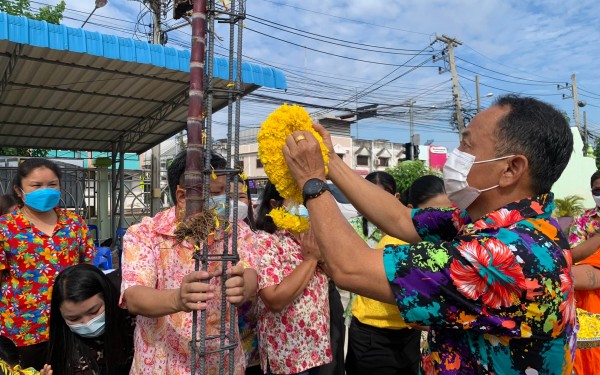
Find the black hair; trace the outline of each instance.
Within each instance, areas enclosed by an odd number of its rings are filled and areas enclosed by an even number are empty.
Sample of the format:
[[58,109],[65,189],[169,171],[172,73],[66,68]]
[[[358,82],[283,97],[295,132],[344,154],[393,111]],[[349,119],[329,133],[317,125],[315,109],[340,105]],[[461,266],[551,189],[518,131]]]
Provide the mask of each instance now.
[[[375,171],[366,175],[365,178],[368,181],[374,184],[382,186],[386,192],[395,195],[397,191],[397,185],[395,180],[392,175],[386,172],[382,171]],[[362,219],[362,228],[363,234],[366,238],[368,235],[368,222],[367,218],[363,216]]]
[[96,295],[100,294],[104,302],[105,308],[105,330],[103,334],[103,355],[108,374],[117,374],[119,367],[127,363],[131,350],[132,343],[128,340],[128,321],[125,317],[128,311],[118,308],[119,292],[103,272],[90,264],[79,264],[61,271],[55,280],[51,299],[50,322],[50,338],[48,348],[48,362],[52,367],[54,373],[68,375],[74,374],[73,363],[79,363],[82,356],[93,369],[98,370],[95,356],[89,358],[89,350],[86,350],[81,337],[70,330],[60,311],[61,304],[65,301],[82,302]]
[[[167,169],[168,185],[173,205],[176,205],[176,193],[177,185],[184,186],[184,175],[186,166],[187,150],[183,150],[177,154]],[[226,160],[219,154],[212,152],[211,155],[211,165],[213,169],[222,169],[226,168],[227,164]]]
[[21,207],[24,203],[21,197],[17,193],[15,187],[22,191],[22,179],[27,177],[34,170],[40,168],[46,168],[51,170],[55,174],[58,179],[60,184],[61,175],[61,171],[59,166],[54,162],[48,159],[44,158],[31,158],[23,160],[19,165],[17,169],[16,174],[13,180],[13,190],[12,192],[13,196],[18,203]]
[[524,156],[528,159],[531,182],[531,187],[536,195],[550,192],[553,184],[558,180],[568,163],[573,151],[573,136],[565,116],[553,106],[531,97],[522,97],[515,95],[505,95],[497,99],[494,105],[501,107],[508,107],[510,111],[498,122],[496,133],[496,156],[503,156],[513,154],[519,154]]
[[423,203],[442,194],[446,194],[443,181],[440,177],[433,175],[426,175],[416,179],[410,186],[409,188],[405,190],[401,197],[401,202],[406,205],[409,204],[416,208],[420,207]]
[[280,194],[272,183],[268,181],[262,194],[261,198],[261,202],[258,208],[256,216],[256,228],[272,234],[277,230],[277,228],[271,217],[266,215],[272,210],[271,204],[271,200],[275,200],[278,205],[282,205],[284,200]]
[[600,179],[600,170],[597,170],[597,171],[593,173],[590,180],[590,185],[592,189],[593,187],[593,185],[596,180]]
[[18,203],[15,198],[13,194],[5,194],[1,196],[0,197],[0,215],[4,215],[10,212],[12,207],[16,206]]
[[9,338],[5,336],[0,336],[0,359],[4,360],[7,364],[13,367],[20,363],[18,349],[15,343]]

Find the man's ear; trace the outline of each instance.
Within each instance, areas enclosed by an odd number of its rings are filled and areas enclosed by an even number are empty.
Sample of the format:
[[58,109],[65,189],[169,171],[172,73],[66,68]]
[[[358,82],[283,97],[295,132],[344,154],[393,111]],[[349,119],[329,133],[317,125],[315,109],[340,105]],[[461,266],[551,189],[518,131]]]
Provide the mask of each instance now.
[[184,188],[179,185],[177,185],[176,192],[176,205],[180,207],[185,207],[185,203],[186,193],[185,188]]
[[528,175],[529,167],[528,160],[525,156],[521,155],[517,155],[507,159],[502,175],[499,182],[500,187],[514,186],[523,178]]
[[272,209],[277,208],[279,207],[278,202],[278,201],[274,199],[270,199],[269,202],[270,208]]

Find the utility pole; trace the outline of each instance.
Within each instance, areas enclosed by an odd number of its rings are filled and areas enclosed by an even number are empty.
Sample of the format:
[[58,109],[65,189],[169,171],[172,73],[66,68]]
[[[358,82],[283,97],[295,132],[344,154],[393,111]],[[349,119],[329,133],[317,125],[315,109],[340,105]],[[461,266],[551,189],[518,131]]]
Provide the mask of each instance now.
[[583,154],[584,156],[587,155],[587,129],[582,131],[580,123],[579,107],[586,107],[586,101],[578,101],[578,94],[577,85],[576,74],[571,74],[571,84],[567,83],[563,86],[557,83],[557,90],[570,90],[570,95],[566,94],[562,94],[562,99],[573,99],[574,110],[573,111],[574,116],[575,124],[582,139],[584,143]]
[[475,75],[476,96],[476,102],[477,106],[476,111],[478,114],[480,111],[481,105],[480,100],[479,81],[479,76],[477,75]]
[[415,101],[411,99],[409,103],[409,123],[410,143],[413,144],[414,142],[414,122],[413,105]]
[[446,48],[448,52],[447,62],[450,68],[450,71],[452,75],[453,91],[453,97],[455,101],[456,112],[456,116],[459,134],[459,138],[464,128],[464,120],[462,112],[460,97],[459,85],[457,75],[454,52],[454,48],[463,44],[459,40],[443,35],[441,37],[436,35],[436,40],[446,44]]
[[[151,186],[150,213],[152,217],[159,212],[162,204],[161,197],[161,148],[159,144],[151,148]],[[152,44],[161,44],[161,6],[162,8],[161,0],[144,0],[144,2],[148,2],[152,13],[153,25]]]
[[562,99],[573,99],[574,110],[573,112],[574,116],[575,124],[581,136],[582,132],[580,122],[579,111],[579,107],[583,107],[587,104],[583,101],[579,101],[578,98],[576,74],[571,74],[571,84],[567,83],[563,86],[557,83],[557,90],[569,90],[571,95],[562,93]]
[[589,142],[587,127],[587,120],[586,111],[583,111],[583,119],[584,139],[584,148],[583,150],[584,156],[588,156],[588,152]]

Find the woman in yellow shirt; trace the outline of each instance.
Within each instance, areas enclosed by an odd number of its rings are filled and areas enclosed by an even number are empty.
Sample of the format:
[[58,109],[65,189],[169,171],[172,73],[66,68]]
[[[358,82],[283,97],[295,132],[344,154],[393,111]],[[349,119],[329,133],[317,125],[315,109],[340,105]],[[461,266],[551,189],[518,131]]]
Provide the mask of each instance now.
[[[346,374],[351,375],[374,374],[418,374],[420,361],[420,343],[421,331],[409,327],[403,320],[399,313],[397,306],[380,302],[358,295],[352,306],[352,319],[349,330],[348,345],[348,351],[346,359]],[[412,208],[443,207],[450,207],[451,203],[447,197],[444,189],[443,180],[435,176],[425,176],[416,180],[408,190],[404,192],[401,199],[405,205]],[[390,236],[384,235],[375,248],[380,248],[393,244],[402,244],[403,242]],[[379,176],[383,183],[373,182],[390,193],[395,194],[395,181],[392,185],[385,176]]]

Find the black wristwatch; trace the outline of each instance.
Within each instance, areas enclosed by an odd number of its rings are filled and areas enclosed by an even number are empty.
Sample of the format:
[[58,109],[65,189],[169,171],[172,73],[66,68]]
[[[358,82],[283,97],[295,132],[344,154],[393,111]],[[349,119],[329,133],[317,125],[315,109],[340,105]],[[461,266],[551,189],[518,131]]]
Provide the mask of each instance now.
[[318,197],[326,191],[330,191],[328,184],[324,181],[318,178],[312,178],[305,183],[303,187],[303,197],[304,205],[306,205],[306,202],[310,199]]

